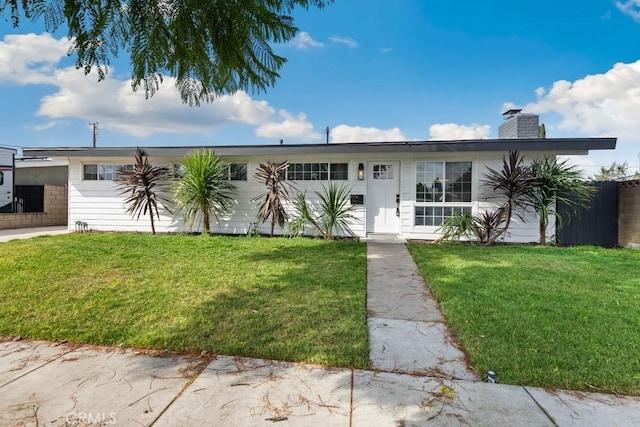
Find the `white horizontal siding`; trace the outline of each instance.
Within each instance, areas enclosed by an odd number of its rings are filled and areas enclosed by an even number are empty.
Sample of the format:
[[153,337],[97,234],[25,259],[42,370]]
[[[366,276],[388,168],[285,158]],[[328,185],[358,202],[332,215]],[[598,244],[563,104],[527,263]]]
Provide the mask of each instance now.
[[[483,183],[485,179],[484,175],[487,171],[487,167],[497,170],[502,169],[502,156],[508,153],[488,153],[452,153],[447,157],[442,157],[441,153],[437,156],[416,157],[411,164],[411,196],[403,191],[402,235],[406,238],[432,240],[441,236],[437,231],[439,227],[432,227],[414,226],[414,195],[416,183],[415,178],[415,162],[424,160],[431,161],[473,161],[472,198],[473,202],[472,213],[477,214],[487,210],[496,210],[503,201],[487,197],[493,192]],[[515,214],[512,218],[510,227],[503,241],[518,243],[535,242],[539,241],[538,218],[536,214],[530,212],[524,215],[524,221],[520,220]],[[537,156],[555,156],[554,152],[546,153],[523,153],[528,164]],[[550,223],[547,230],[547,237],[555,235],[555,223],[554,218],[550,218]]]
[[[92,230],[115,231],[140,231],[147,232],[151,230],[148,216],[142,217],[137,221],[125,212],[124,197],[112,181],[83,181],[83,164],[131,164],[134,159],[118,158],[81,158],[71,160],[69,167],[69,229],[74,230],[76,221],[85,222]],[[248,163],[248,181],[231,181],[236,187],[236,204],[231,214],[217,220],[212,215],[210,227],[213,233],[246,234],[251,224],[257,222],[258,202],[250,201],[265,192],[265,187],[254,178],[259,163],[266,160],[255,158],[225,158],[232,163]],[[288,158],[293,163],[327,162],[332,163],[349,163],[349,180],[333,182],[351,187],[351,194],[364,194],[363,181],[357,181],[357,169],[358,161],[338,156],[328,156],[321,159],[311,156]],[[188,231],[189,227],[175,210],[175,206],[169,205],[174,214],[160,208],[160,219],[155,222],[157,232],[167,232]],[[306,191],[308,200],[312,202],[318,201],[315,191],[321,191],[329,185],[329,181],[296,181],[290,192],[291,200],[298,191]],[[364,236],[364,207],[355,207],[353,214],[359,219],[350,223],[355,236]],[[152,164],[169,166],[174,163],[179,163],[181,159],[157,158],[149,158]],[[270,221],[258,225],[259,233],[270,233]],[[192,231],[203,231],[201,218],[197,218],[193,225]],[[291,219],[294,212],[291,201],[285,205]],[[285,234],[286,230],[276,226],[273,233],[280,235]],[[278,162],[286,160],[284,158],[273,158],[268,161]]]
[[[367,180],[357,181],[357,164],[375,161],[397,161],[401,163],[400,184],[401,201],[400,206],[400,233],[403,237],[417,239],[438,239],[437,227],[414,227],[415,189],[415,161],[473,161],[472,211],[476,213],[499,206],[500,200],[486,200],[487,190],[482,184],[488,166],[495,169],[501,169],[503,153],[490,153],[462,152],[457,153],[399,153],[395,155],[388,153],[367,153],[344,155],[334,155],[274,156],[267,159],[255,156],[229,157],[224,159],[232,163],[248,163],[248,178],[247,182],[233,181],[237,188],[236,205],[232,213],[219,221],[211,217],[211,231],[217,233],[245,234],[252,223],[257,222],[256,216],[258,203],[249,201],[266,190],[254,177],[258,164],[265,161],[278,162],[287,160],[293,163],[327,162],[332,163],[349,163],[349,180],[334,182],[351,186],[351,194],[364,194],[364,206],[355,206],[353,214],[359,219],[350,223],[351,228],[356,236],[362,237],[366,235],[366,218],[367,192],[376,190],[367,188]],[[82,176],[82,165],[102,163],[117,164],[131,164],[134,159],[122,158],[74,158],[69,163],[69,228],[74,229],[76,220],[86,222],[91,229],[100,230],[135,231],[150,231],[149,217],[142,217],[137,221],[125,213],[124,200],[113,183],[108,181],[83,181]],[[534,242],[538,240],[538,221],[534,215],[529,215],[525,223],[514,217],[506,240],[514,242]],[[162,209],[160,220],[156,221],[156,230],[161,232],[189,231],[188,227],[176,212],[172,214]],[[317,203],[316,191],[322,191],[323,185],[328,186],[329,181],[297,181],[290,195],[292,200],[297,191],[306,191],[308,200],[312,203]],[[168,166],[181,162],[179,158],[149,158],[151,164]],[[270,233],[270,221],[258,225],[259,233]],[[199,219],[194,223],[193,231],[202,231],[202,225]],[[285,205],[291,218],[294,214],[291,202]],[[280,235],[287,231],[276,226],[274,232]],[[552,237],[554,226],[552,220],[548,235]],[[528,160],[533,158],[525,153]],[[540,156],[546,153],[535,153]]]

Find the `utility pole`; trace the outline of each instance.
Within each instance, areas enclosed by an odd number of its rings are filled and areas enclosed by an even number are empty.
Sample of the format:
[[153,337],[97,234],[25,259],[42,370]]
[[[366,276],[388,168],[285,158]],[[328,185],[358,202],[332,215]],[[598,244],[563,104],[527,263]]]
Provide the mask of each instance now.
[[97,138],[98,132],[98,123],[97,121],[95,122],[90,122],[89,125],[92,126],[93,132],[93,146],[95,149],[96,145]]

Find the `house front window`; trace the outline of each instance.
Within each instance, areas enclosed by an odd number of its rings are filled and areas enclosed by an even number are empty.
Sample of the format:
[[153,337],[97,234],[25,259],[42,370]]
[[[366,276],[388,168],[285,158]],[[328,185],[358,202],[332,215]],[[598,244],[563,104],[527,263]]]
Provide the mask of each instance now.
[[128,171],[133,170],[133,165],[125,165],[103,164],[85,164],[83,167],[83,179],[91,181],[113,181],[118,179],[119,171],[124,170]]
[[[232,181],[247,181],[247,163],[243,164],[228,164],[225,175],[226,179]],[[183,164],[173,164],[173,174],[174,178],[181,178],[184,174],[185,170]]]
[[329,180],[348,180],[348,163],[290,163],[287,169],[286,176],[287,180],[297,181],[318,180],[324,181]]
[[416,187],[414,217],[414,225],[439,227],[445,219],[457,213],[471,214],[472,206],[472,162],[418,161],[416,165]]
[[228,179],[232,181],[247,181],[247,164],[229,164]]

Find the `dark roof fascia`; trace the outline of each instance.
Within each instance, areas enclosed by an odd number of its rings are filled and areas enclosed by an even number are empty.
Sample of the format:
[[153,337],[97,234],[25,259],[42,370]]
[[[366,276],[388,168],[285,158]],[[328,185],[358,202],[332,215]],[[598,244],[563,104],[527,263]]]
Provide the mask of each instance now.
[[[205,148],[213,149],[217,154],[223,156],[332,154],[369,153],[400,153],[404,152],[417,153],[475,152],[506,152],[512,150],[527,152],[534,151],[548,151],[569,152],[595,150],[615,149],[617,138],[547,138],[545,139],[497,139],[442,141],[371,142],[365,143],[349,143],[278,145],[201,146],[140,147],[150,156],[165,157],[183,156],[193,151]],[[24,155],[54,157],[126,157],[135,155],[136,147],[58,147],[56,148],[23,148]]]

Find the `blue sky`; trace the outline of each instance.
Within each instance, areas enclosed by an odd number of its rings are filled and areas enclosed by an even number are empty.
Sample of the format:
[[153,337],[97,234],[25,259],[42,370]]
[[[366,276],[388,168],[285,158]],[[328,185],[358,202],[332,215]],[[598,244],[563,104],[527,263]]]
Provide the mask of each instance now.
[[15,31],[6,17],[0,26],[0,145],[27,147],[90,146],[92,135],[88,122],[99,122],[98,146],[117,146],[272,144],[282,139],[287,143],[325,142],[324,129],[330,127],[331,142],[486,138],[496,137],[505,107],[516,106],[540,115],[550,137],[618,136],[618,149],[572,160],[589,172],[615,161],[628,163],[632,172],[639,168],[640,143],[640,0],[540,1],[536,2],[397,0],[340,0],[321,10],[296,11],[295,18],[300,32],[294,41],[274,48],[288,60],[275,87],[262,94],[239,93],[198,108],[184,106],[169,79],[154,98],[146,101],[143,94],[130,91],[130,69],[126,56],[115,61],[106,81],[98,83],[95,75],[84,76],[67,56],[66,33],[44,34],[42,25],[25,24]]

